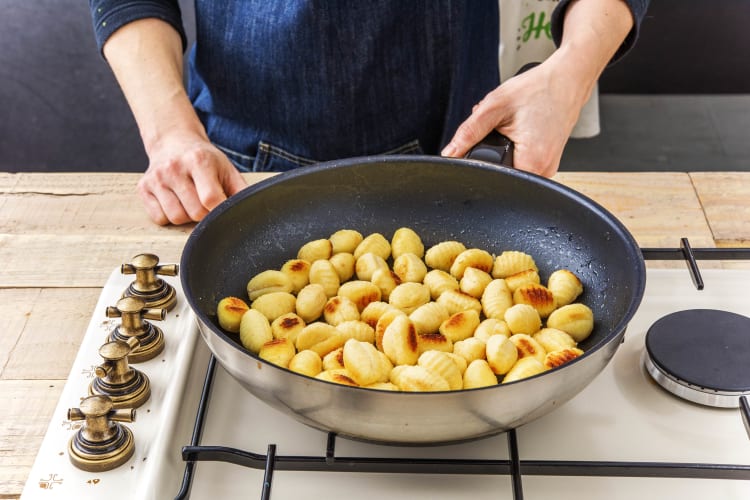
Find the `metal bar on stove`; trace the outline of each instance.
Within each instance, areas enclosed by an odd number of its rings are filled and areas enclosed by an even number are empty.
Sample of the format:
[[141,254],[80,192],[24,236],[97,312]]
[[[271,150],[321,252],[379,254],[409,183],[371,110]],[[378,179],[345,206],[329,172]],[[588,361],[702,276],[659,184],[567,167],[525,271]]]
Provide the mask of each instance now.
[[697,290],[704,290],[704,283],[698,266],[690,244],[687,238],[681,238],[681,249],[683,253],[694,284]]
[[750,260],[750,248],[703,248],[693,249],[690,244],[688,238],[683,237],[680,241],[680,248],[642,248],[641,251],[644,259],[651,260],[685,260],[692,279],[696,289],[703,290],[704,284],[699,268],[697,264],[697,259],[708,260]]
[[[214,377],[216,365],[216,358],[211,354],[208,364],[200,399],[193,431],[191,438],[191,445],[196,446],[200,443],[203,429],[208,408],[209,398]],[[186,461],[185,470],[180,490],[175,498],[177,500],[188,498],[192,484],[192,480],[195,473],[195,461]]]
[[[750,260],[750,248],[691,248],[691,252],[696,260]],[[685,254],[683,248],[641,248],[641,252],[646,260],[685,260]]]
[[604,461],[560,461],[526,460],[521,462],[523,474],[545,476],[588,476],[611,477],[641,477],[660,478],[709,479],[750,480],[750,465],[691,463],[657,462],[626,462]]
[[[275,470],[380,473],[472,474],[477,475],[501,474],[512,475],[512,462],[507,460],[473,459],[443,459],[340,457],[331,460],[323,456],[275,456]],[[519,460],[519,473],[527,475],[561,476],[566,475],[585,476],[686,478],[750,480],[750,465],[664,462],[571,461],[558,460]],[[221,461],[258,469],[264,469],[266,456],[243,450],[220,446],[185,446],[183,450],[183,459],[199,461]]]
[[746,431],[750,438],[750,403],[747,396],[740,396],[740,405],[741,413]]
[[270,500],[271,489],[273,477],[273,473],[275,468],[276,446],[275,444],[269,444],[267,454],[266,464],[264,473],[263,486],[261,496],[261,500]]
[[[292,456],[276,455],[275,460],[275,470],[292,471],[364,472],[456,474],[510,474],[510,465],[508,460],[391,458],[365,457],[341,457],[333,458],[322,456]],[[266,457],[260,454],[223,446],[184,446],[182,452],[183,460],[206,461],[220,461],[257,469],[265,468]]]
[[523,500],[523,494],[521,470],[518,449],[517,438],[515,430],[512,429],[508,432],[507,437],[510,460],[512,485],[513,489],[513,500]]
[[326,459],[326,463],[332,464],[335,459],[335,452],[336,434],[330,431],[327,436]]

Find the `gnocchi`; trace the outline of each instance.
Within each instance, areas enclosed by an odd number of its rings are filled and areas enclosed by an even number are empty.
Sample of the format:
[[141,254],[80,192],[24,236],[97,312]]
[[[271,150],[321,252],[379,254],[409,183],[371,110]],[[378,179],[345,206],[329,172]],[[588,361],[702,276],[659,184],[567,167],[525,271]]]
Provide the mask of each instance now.
[[263,270],[247,281],[247,298],[224,297],[217,304],[217,321],[223,330],[238,335],[241,345],[262,359],[300,374],[336,383],[378,390],[403,391],[452,391],[508,383],[554,369],[584,354],[578,346],[594,329],[593,310],[578,300],[584,290],[582,281],[569,269],[554,270],[544,284],[532,255],[510,249],[496,256],[483,249],[467,247],[459,241],[442,241],[428,248],[415,230],[402,226],[388,239],[381,232],[364,235],[355,229],[342,229],[325,238],[309,241],[278,269]]

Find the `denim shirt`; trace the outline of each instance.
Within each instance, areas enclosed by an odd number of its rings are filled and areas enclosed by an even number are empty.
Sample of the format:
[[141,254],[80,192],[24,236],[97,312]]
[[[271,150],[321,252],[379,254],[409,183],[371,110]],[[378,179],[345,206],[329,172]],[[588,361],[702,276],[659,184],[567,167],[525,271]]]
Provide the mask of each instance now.
[[198,2],[196,44],[190,56],[189,95],[212,140],[236,162],[255,171],[278,171],[329,159],[392,152],[437,152],[474,105],[499,83],[497,60],[497,0],[468,3],[445,0],[348,2],[327,0],[277,2],[259,1],[230,2],[231,8],[218,8],[210,2]]
[[[498,57],[498,0],[379,0],[357,1],[331,0],[293,0],[280,2],[264,0],[196,0],[196,42],[189,56],[188,94],[211,139],[241,170],[282,171],[320,161],[356,156],[399,152],[437,154],[478,101],[499,84]],[[141,0],[135,1],[89,0],[99,47],[117,27],[141,17],[157,17],[173,25],[185,40],[176,0]]]

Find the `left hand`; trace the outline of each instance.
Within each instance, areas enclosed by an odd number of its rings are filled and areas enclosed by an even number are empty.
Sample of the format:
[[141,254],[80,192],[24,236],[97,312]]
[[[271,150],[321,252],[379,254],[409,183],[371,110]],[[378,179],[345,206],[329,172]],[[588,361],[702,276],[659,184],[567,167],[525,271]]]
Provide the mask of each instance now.
[[494,129],[506,136],[514,143],[514,167],[549,177],[557,172],[564,148],[590,91],[570,84],[577,80],[569,76],[554,54],[543,63],[508,80],[491,92],[474,107],[470,116],[460,125],[451,141],[442,152],[442,156],[462,157]]

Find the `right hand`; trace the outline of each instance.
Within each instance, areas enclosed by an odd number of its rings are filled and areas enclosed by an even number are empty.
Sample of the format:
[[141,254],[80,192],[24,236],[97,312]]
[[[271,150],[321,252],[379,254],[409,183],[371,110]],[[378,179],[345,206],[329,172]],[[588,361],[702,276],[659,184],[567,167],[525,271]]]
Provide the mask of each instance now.
[[247,184],[242,176],[224,154],[202,135],[183,132],[177,132],[161,139],[149,152],[149,167],[138,183],[138,192],[151,219],[158,224],[182,224],[203,219],[209,212],[228,197],[242,190]]

